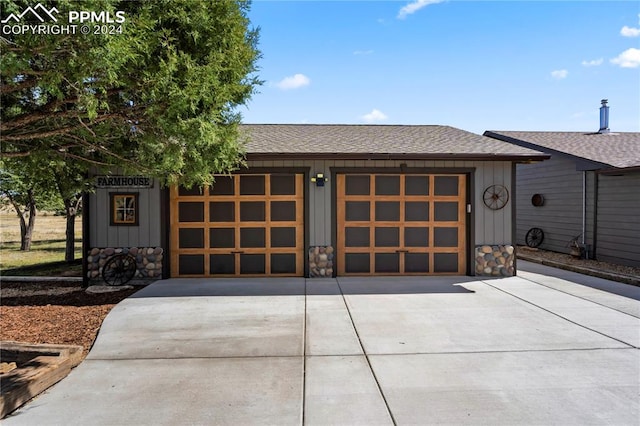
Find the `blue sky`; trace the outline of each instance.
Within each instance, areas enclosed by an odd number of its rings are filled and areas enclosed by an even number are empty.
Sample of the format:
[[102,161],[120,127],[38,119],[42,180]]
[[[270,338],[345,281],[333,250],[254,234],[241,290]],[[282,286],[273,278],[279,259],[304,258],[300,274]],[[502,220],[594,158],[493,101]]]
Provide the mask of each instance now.
[[429,0],[407,1],[265,1],[255,0],[249,16],[254,26],[260,27],[260,77],[265,83],[241,112],[245,123],[426,124],[444,124],[479,133],[489,130],[594,131],[598,129],[600,99],[609,98],[611,131],[640,131],[640,3],[636,1],[445,1]]

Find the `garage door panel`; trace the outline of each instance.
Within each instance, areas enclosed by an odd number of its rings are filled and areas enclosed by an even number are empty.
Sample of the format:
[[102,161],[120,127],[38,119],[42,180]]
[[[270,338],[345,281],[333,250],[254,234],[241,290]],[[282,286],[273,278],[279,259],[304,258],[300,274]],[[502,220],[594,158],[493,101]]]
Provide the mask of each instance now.
[[179,187],[178,192],[179,196],[202,196],[203,192],[202,188],[194,186],[195,187],[187,188],[183,187]]
[[429,176],[405,176],[405,190],[404,194],[407,196],[425,196],[429,195]]
[[395,176],[379,175],[375,177],[375,193],[377,196],[392,195],[400,195],[400,176]]
[[375,247],[400,247],[400,231],[398,227],[375,227]]
[[217,177],[214,185],[203,190],[197,189],[171,188],[171,264],[172,276],[258,276],[262,275],[299,276],[304,275],[304,182],[302,174],[284,173],[275,175],[264,174],[223,176]]
[[439,273],[456,273],[458,270],[458,265],[459,253],[434,253],[434,272]]
[[369,201],[350,201],[346,203],[346,221],[370,221],[370,209],[371,209]]
[[431,228],[424,226],[426,227],[404,227],[404,247],[429,247],[429,229]]
[[270,195],[296,195],[296,183],[294,175],[270,175]]
[[405,205],[405,210],[404,221],[429,221],[429,202],[423,201],[409,201],[404,203]]
[[[231,222],[235,221],[235,203],[232,201],[217,201],[209,203],[209,222]],[[180,203],[181,205],[184,203]]]
[[212,254],[209,256],[210,262],[210,275],[231,275],[235,274],[235,254],[224,254]]
[[434,227],[434,247],[458,247],[458,227]]
[[270,208],[271,209],[270,213],[271,221],[296,221],[296,203],[293,201],[271,201]]
[[200,254],[179,254],[178,259],[179,271],[180,275],[200,275],[204,273],[204,255]]
[[348,195],[370,195],[370,175],[346,175],[345,194]]
[[345,253],[344,257],[345,259],[345,263],[344,267],[346,273],[362,274],[366,274],[370,273],[370,253]]
[[266,192],[265,187],[265,175],[239,175],[240,185],[240,195],[265,195]]
[[375,273],[400,273],[400,257],[399,253],[393,253],[375,253],[374,257],[375,259],[374,266],[375,264]]
[[273,253],[270,255],[271,265],[271,269],[272,273],[281,274],[295,274],[297,265],[296,264],[296,255],[291,254],[287,253]]
[[459,193],[458,189],[459,183],[459,176],[434,176],[434,196],[457,196]]
[[418,273],[425,274],[430,272],[429,265],[429,261],[430,257],[428,253],[406,253],[404,257],[405,261],[405,272],[410,273]]
[[346,227],[345,230],[345,245],[348,247],[370,247],[370,231],[369,227]]
[[200,228],[183,228],[179,230],[179,248],[204,248],[204,229]]
[[233,196],[235,193],[235,178],[231,177],[220,176],[215,178],[215,184],[208,188],[210,196]]
[[459,209],[459,202],[449,202],[451,201],[443,202],[438,201],[434,203],[434,220],[440,222],[444,221],[448,221],[457,222],[459,219],[458,211]]
[[338,174],[337,179],[337,225],[339,230],[337,238],[337,267],[339,275],[398,274],[463,274],[465,270],[466,236],[465,212],[466,200],[466,175],[414,174],[410,175],[374,174]]
[[400,201],[375,201],[375,221],[400,221]]
[[235,228],[210,228],[209,232],[210,234],[209,241],[210,243],[209,248],[235,248],[236,245],[235,240]]

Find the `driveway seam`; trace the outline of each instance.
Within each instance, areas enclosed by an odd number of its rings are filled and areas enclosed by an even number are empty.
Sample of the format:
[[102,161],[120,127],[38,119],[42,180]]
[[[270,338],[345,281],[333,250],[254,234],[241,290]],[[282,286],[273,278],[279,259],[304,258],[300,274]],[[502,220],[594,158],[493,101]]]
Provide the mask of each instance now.
[[[590,331],[619,342],[631,348],[639,349],[639,348],[629,343],[617,338],[608,335],[604,333],[581,324],[575,321],[569,319],[559,314],[516,295],[509,292],[498,287],[492,285],[485,281],[481,281],[485,284],[495,289],[511,296],[551,314],[560,318],[566,321]],[[534,282],[530,281],[536,284],[538,284]]]
[[[555,352],[584,351],[617,350],[639,350],[639,348],[626,344],[627,347],[604,347],[582,348],[537,349],[523,349],[507,350],[485,351],[456,351],[434,352],[373,353],[368,354],[368,356],[385,356],[416,355],[451,355],[466,354],[521,353]],[[85,358],[83,362],[94,361],[134,361],[138,360],[142,361],[153,360],[189,360],[208,359],[213,360],[230,359],[251,359],[274,358],[289,358],[296,359],[301,357],[298,355],[265,355],[261,356],[238,356],[216,357],[201,357],[149,358],[93,358],[89,359]],[[309,357],[320,358],[331,358],[362,357],[364,354],[323,354],[321,355],[309,355]]]
[[306,349],[307,333],[306,329],[307,311],[307,281],[305,278],[304,283],[304,304],[303,327],[302,365],[303,370],[302,375],[302,402],[301,425],[305,425],[306,401]]
[[365,349],[354,321],[352,314],[350,310],[343,291],[338,278],[336,278],[336,282],[338,286],[339,291],[348,314],[350,319],[351,324],[353,328],[364,356],[375,382],[379,392],[382,398],[388,413],[394,426],[397,426],[397,423],[391,410],[389,404],[378,379],[372,366],[368,355],[366,349]]
[[[526,278],[520,275],[517,277],[533,283],[550,289],[555,290],[568,295],[584,300],[612,310],[638,319],[640,317],[618,309],[612,307],[599,302],[594,301],[585,297],[576,295],[563,290],[561,290],[529,278]],[[604,290],[596,289],[592,287],[585,286],[585,287],[600,291],[605,292]],[[571,282],[561,278],[557,278],[569,282]],[[583,285],[579,283],[570,283],[574,284]],[[627,297],[618,295],[616,296],[623,297]],[[612,292],[608,294],[613,294]]]

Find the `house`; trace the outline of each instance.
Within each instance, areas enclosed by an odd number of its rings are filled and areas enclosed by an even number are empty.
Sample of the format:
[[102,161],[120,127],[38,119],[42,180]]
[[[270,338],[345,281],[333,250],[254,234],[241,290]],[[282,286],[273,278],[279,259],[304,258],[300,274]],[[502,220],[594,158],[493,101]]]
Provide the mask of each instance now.
[[516,164],[547,160],[548,154],[447,126],[363,125],[242,125],[242,130],[249,138],[246,148],[247,168],[227,176],[219,176],[211,188],[162,188],[152,179],[142,176],[96,176],[96,191],[85,200],[85,277],[98,280],[105,263],[113,254],[128,253],[135,259],[138,278],[234,276],[281,276],[322,277],[383,274],[398,275],[486,274],[506,276],[515,274],[515,232],[513,196]]
[[517,166],[517,221],[515,243],[525,245],[529,234],[529,244],[548,250],[569,253],[572,240],[577,242],[586,257],[626,265],[640,267],[640,133],[611,132],[608,124],[609,108],[603,99],[600,111],[601,122],[599,132],[548,132],[486,131],[485,136],[550,154],[551,160],[525,167]]

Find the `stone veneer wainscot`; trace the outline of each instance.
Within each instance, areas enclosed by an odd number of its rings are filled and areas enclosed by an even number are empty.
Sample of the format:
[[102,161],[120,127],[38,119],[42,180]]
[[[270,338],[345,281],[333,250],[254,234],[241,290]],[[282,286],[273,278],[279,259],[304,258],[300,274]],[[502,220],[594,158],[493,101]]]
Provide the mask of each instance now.
[[514,264],[515,258],[515,248],[511,245],[482,245],[475,248],[475,274],[481,276],[515,276],[515,268]]
[[138,279],[145,280],[162,278],[163,256],[163,248],[159,247],[109,247],[105,248],[93,248],[89,251],[86,259],[88,269],[87,276],[92,280],[101,280],[102,268],[109,258],[115,254],[125,253],[136,257],[137,268],[136,273],[133,279]]
[[309,270],[309,276],[313,278],[333,277],[333,270],[334,248],[331,246],[311,246],[308,252]]

